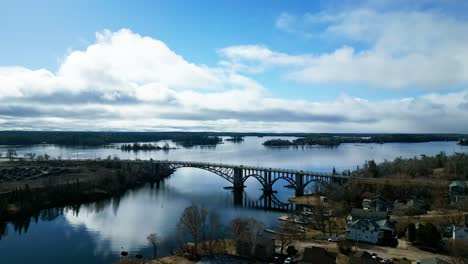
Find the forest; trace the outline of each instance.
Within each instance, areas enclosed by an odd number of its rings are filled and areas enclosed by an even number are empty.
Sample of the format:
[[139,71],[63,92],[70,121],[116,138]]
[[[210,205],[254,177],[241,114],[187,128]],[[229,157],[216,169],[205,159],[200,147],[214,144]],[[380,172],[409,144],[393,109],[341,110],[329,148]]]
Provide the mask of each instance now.
[[304,137],[292,140],[276,139],[266,140],[262,145],[269,146],[303,146],[310,145],[333,146],[337,146],[343,143],[417,143],[439,141],[459,141],[461,145],[468,143],[467,135],[451,134],[379,134],[364,136],[358,136],[350,134],[351,135],[320,135]]

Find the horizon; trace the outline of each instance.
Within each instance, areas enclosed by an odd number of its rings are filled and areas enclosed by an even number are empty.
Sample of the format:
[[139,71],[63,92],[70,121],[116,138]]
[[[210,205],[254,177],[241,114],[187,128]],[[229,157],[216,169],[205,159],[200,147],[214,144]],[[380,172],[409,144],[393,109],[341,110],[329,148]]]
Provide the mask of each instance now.
[[468,134],[468,14],[468,3],[458,0],[440,1],[296,1],[292,3],[259,0],[252,2],[228,2],[206,1],[202,3],[179,1],[125,1],[117,5],[109,1],[80,1],[52,1],[48,6],[32,1],[1,2],[0,21],[3,25],[0,70],[0,131],[147,132],[265,133],[356,134]]

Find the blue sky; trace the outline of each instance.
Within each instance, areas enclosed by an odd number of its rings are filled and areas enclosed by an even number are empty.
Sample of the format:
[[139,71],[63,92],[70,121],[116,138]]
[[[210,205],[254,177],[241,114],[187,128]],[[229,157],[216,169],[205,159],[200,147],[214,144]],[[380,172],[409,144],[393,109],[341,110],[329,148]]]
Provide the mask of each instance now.
[[[0,1],[0,59],[0,100],[5,102],[0,109],[0,123],[7,129],[62,129],[95,130],[115,129],[120,130],[186,130],[283,131],[271,128],[285,122],[287,131],[336,132],[468,132],[460,124],[468,107],[466,84],[468,80],[468,58],[467,16],[468,5],[462,1],[281,1],[57,1]],[[137,116],[137,110],[121,111],[125,107],[151,112],[152,116]],[[97,111],[95,119],[101,121],[102,125],[88,124],[93,111]],[[217,102],[199,102],[193,98],[214,98]],[[435,115],[446,121],[427,122]],[[55,115],[59,108],[70,117]],[[70,101],[77,106],[69,110]],[[155,125],[147,126],[150,118]],[[152,39],[152,45],[144,39]]]

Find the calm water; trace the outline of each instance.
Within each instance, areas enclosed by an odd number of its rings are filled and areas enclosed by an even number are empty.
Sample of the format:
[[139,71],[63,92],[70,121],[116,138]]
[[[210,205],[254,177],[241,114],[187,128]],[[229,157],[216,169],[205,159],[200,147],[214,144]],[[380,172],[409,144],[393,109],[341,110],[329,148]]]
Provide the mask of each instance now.
[[[129,191],[121,197],[98,203],[80,206],[79,210],[64,209],[63,213],[45,212],[36,222],[32,220],[26,232],[22,227],[20,234],[18,225],[8,224],[6,228],[7,234],[0,239],[0,263],[29,263],[34,262],[61,263],[111,263],[117,259],[122,246],[132,254],[141,253],[149,257],[151,253],[145,238],[150,233],[157,232],[163,239],[159,255],[168,254],[177,244],[175,233],[176,224],[184,208],[195,202],[216,210],[221,214],[223,223],[240,216],[252,216],[263,221],[270,227],[274,227],[277,217],[284,213],[254,209],[234,207],[232,193],[222,188],[229,183],[217,175],[197,169],[185,168],[177,171],[168,179],[158,186],[148,186]],[[211,148],[181,148],[167,152],[160,151],[146,152],[122,152],[117,145],[107,148],[67,148],[51,145],[43,145],[23,147],[17,146],[18,155],[30,152],[41,154],[46,153],[54,157],[60,156],[65,159],[72,158],[88,158],[118,156],[123,159],[149,159],[190,160],[299,169],[330,172],[334,166],[338,170],[353,169],[367,160],[373,159],[377,161],[390,160],[400,156],[405,157],[418,156],[422,154],[431,155],[444,151],[448,154],[456,152],[468,152],[468,147],[462,147],[453,142],[439,142],[403,144],[344,144],[334,148],[315,147],[311,148],[265,148],[260,144],[269,138],[247,137],[243,143],[227,143]],[[260,184],[253,178],[248,180],[244,198],[254,201],[261,197]],[[278,192],[277,197],[284,201],[294,193],[290,190],[282,187],[287,183],[279,181],[273,186]],[[0,152],[5,152],[7,148],[0,146]]]

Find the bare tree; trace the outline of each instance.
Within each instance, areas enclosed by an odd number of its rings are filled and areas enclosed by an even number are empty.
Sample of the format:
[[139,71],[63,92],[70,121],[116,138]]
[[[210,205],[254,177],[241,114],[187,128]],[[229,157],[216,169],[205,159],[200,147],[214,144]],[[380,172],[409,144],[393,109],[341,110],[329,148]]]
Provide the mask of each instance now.
[[210,210],[208,217],[209,222],[208,227],[208,239],[209,253],[213,255],[213,248],[216,244],[217,240],[222,232],[222,226],[220,223],[220,217],[218,213],[214,210]]
[[146,238],[153,248],[153,259],[156,259],[157,257],[157,245],[159,242],[159,238],[157,234],[158,233],[151,233],[151,234],[146,237],[148,238]]
[[11,160],[13,160],[17,155],[17,153],[15,149],[8,149],[6,155],[7,158]]
[[259,221],[254,218],[237,218],[232,220],[230,226],[231,232],[233,236],[237,243],[242,242],[240,243],[246,242],[250,251],[250,256],[254,256],[256,248],[264,232],[265,226],[263,222]]
[[329,216],[329,213],[326,207],[321,204],[317,204],[319,205],[314,206],[312,210],[311,209],[311,214],[313,221],[313,225],[322,232],[323,235],[327,234],[326,233],[326,229]]
[[180,218],[177,227],[179,232],[183,235],[185,234],[190,236],[194,244],[194,251],[195,255],[198,255],[198,245],[204,236],[206,227],[207,211],[206,207],[195,205],[197,204],[192,204],[191,206],[186,208]]
[[32,161],[33,160],[35,159],[36,155],[36,153],[28,153],[24,154],[24,157]]
[[298,229],[296,225],[290,222],[281,222],[279,225],[278,230],[275,234],[275,240],[279,242],[281,246],[280,247],[280,253],[283,254],[284,249],[289,246],[289,245],[300,237],[301,231],[299,230]]

